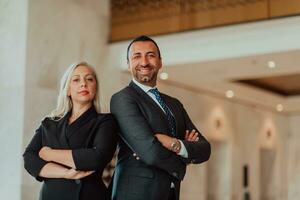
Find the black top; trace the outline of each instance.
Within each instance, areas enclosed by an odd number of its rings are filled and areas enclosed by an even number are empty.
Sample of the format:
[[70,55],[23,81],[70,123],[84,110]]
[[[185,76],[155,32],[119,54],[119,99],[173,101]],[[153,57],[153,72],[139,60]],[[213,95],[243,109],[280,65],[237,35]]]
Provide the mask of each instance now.
[[[23,155],[24,159],[24,165],[26,170],[39,181],[44,181],[40,196],[40,200],[83,200],[87,199],[92,200],[96,200],[109,199],[106,187],[101,179],[104,168],[112,158],[115,151],[117,140],[117,133],[118,129],[115,120],[111,114],[98,114],[93,106],[69,125],[68,120],[71,114],[69,113],[61,119],[57,121],[50,118],[44,119],[41,124],[36,133],[27,147]],[[76,169],[81,170],[95,170],[96,172],[85,178],[78,180],[72,180],[60,178],[45,178],[37,176],[40,171],[47,162],[41,159],[38,155],[39,151],[44,145],[56,149],[72,149],[72,153]]]

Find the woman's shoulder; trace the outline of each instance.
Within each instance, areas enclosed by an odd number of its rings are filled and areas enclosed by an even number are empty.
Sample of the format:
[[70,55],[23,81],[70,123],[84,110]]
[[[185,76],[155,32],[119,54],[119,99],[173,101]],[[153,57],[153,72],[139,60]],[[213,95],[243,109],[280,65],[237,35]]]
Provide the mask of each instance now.
[[101,126],[101,127],[105,127],[109,129],[114,132],[117,132],[118,131],[118,127],[119,127],[117,122],[114,116],[110,113],[99,113],[97,117],[97,124]]
[[97,117],[97,121],[111,121],[115,122],[116,120],[112,114],[110,113],[98,113]]
[[41,121],[41,125],[47,127],[53,125],[57,125],[62,119],[63,118],[55,117],[46,117]]

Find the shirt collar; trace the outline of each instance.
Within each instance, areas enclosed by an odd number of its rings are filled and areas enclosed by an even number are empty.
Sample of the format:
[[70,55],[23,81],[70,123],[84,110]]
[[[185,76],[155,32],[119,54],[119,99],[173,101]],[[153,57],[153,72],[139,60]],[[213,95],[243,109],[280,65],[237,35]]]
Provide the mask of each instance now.
[[132,81],[145,92],[148,93],[150,89],[153,89],[157,87],[155,86],[156,87],[152,87],[145,85],[144,85],[140,83],[133,78]]

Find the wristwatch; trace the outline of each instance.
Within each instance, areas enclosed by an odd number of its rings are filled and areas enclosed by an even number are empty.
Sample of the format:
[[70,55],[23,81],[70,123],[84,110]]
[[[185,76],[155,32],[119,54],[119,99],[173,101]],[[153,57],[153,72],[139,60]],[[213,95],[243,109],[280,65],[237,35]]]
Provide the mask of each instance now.
[[178,139],[174,139],[172,143],[171,144],[171,151],[172,151],[176,153],[180,153],[179,152],[181,148],[181,144]]

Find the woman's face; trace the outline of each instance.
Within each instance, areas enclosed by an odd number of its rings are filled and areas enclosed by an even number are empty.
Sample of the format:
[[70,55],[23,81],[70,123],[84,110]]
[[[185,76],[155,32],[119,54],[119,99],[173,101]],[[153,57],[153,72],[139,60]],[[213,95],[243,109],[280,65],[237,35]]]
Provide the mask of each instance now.
[[86,66],[82,66],[80,65],[76,67],[71,76],[70,87],[69,85],[68,96],[72,98],[71,99],[73,104],[83,104],[81,105],[88,104],[92,104],[93,101],[95,97],[97,86],[95,75],[93,71],[93,70]]

